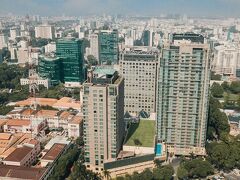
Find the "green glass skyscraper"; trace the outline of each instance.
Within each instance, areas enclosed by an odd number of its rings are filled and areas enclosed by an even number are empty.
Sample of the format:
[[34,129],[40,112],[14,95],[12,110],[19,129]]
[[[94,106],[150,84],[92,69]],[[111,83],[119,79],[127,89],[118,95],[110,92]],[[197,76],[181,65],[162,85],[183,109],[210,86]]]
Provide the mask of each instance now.
[[118,62],[118,31],[116,30],[111,31],[109,30],[101,30],[99,34],[99,59],[101,64],[117,64]]
[[61,58],[62,60],[63,76],[63,80],[65,83],[68,82],[82,82],[85,80],[84,69],[84,65],[83,50],[82,41],[72,38],[66,38],[62,39],[59,39],[56,44],[56,51],[57,57]]
[[62,62],[60,58],[56,57],[45,56],[41,55],[40,57],[39,55],[39,59],[38,70],[39,76],[45,79],[46,78],[50,80],[52,85],[57,85],[61,82],[63,77],[62,76]]
[[208,95],[210,76],[210,63],[211,57],[209,45],[204,43],[202,36],[192,34],[190,39],[189,34],[173,35],[173,42],[165,45],[162,49],[158,77],[158,92],[157,115],[157,137],[158,143],[164,142],[166,143],[168,152],[178,155],[188,155],[192,153],[200,155],[205,155],[206,129],[207,125],[208,103]]

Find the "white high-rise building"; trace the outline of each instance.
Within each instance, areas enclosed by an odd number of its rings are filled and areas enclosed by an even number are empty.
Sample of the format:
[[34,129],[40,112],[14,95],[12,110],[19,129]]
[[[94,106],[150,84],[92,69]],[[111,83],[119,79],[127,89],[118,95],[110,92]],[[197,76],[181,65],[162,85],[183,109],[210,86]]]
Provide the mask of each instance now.
[[120,71],[123,76],[125,80],[125,87],[124,85],[125,93],[125,111],[137,116],[139,112],[143,110],[149,114],[156,112],[156,94],[157,72],[157,68],[158,62],[159,52],[157,48],[145,47],[136,47],[126,48],[120,53]]
[[35,36],[36,38],[40,38],[53,39],[55,36],[55,30],[53,26],[49,25],[42,25],[35,27]]
[[20,30],[16,28],[12,28],[14,29],[10,29],[10,39],[15,40],[16,37],[20,36]]
[[4,34],[0,34],[0,49],[1,49],[8,46],[8,37]]
[[98,38],[98,34],[92,34],[89,36],[90,44],[90,51],[89,53],[94,56],[97,60],[98,62],[99,60],[99,45]]
[[125,40],[125,45],[128,46],[133,46],[134,45],[134,41],[132,37],[126,37]]
[[210,63],[212,59],[210,46],[206,43],[204,43],[204,38],[202,35],[194,34],[184,34],[173,34],[173,42],[164,44],[164,46],[161,51],[158,75],[157,122],[157,142],[160,143],[164,142],[167,146],[168,152],[177,155],[188,155],[192,153],[199,155],[205,155],[205,149],[207,125],[209,91],[210,71]]
[[46,53],[56,52],[56,43],[54,42],[52,42],[48,44],[44,47],[45,49],[45,53]]
[[[239,46],[236,44],[225,44],[227,45],[222,45],[215,47],[214,52],[214,59],[212,67],[214,72],[217,74],[236,77],[240,75],[238,72],[240,69],[240,46]],[[237,75],[238,73],[239,75]]]

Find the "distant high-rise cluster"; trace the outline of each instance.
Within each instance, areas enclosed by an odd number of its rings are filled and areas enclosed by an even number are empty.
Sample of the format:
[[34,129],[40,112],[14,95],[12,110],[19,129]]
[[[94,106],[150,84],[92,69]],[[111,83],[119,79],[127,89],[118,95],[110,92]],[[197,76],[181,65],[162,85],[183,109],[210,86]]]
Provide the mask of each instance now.
[[[240,79],[240,22],[235,19],[219,19],[191,18],[186,15],[162,15],[154,18],[134,16],[125,16],[117,15],[113,17],[104,14],[103,16],[71,17],[64,15],[55,17],[23,16],[10,16],[0,18],[0,63],[6,63],[10,65],[19,65],[30,69],[29,76],[20,79],[20,85],[43,85],[47,89],[35,88],[43,98],[36,98],[38,94],[30,89],[31,98],[16,102],[16,108],[4,117],[9,119],[0,124],[1,137],[8,139],[14,138],[15,134],[7,135],[11,132],[22,132],[29,134],[34,133],[38,139],[44,139],[49,129],[51,132],[47,139],[53,139],[44,147],[45,151],[40,150],[42,157],[38,154],[33,156],[41,159],[36,166],[41,166],[45,180],[53,173],[48,169],[54,169],[58,158],[74,146],[75,140],[79,136],[76,147],[84,153],[84,164],[88,170],[100,173],[110,173],[112,178],[155,167],[154,159],[167,162],[176,156],[187,156],[191,154],[199,156],[205,156],[206,134],[207,130],[210,90],[210,74],[221,84],[225,81],[229,83]],[[31,141],[32,137],[20,146],[16,145],[17,152],[26,149],[31,153],[29,147],[39,147],[37,142]],[[0,89],[2,92],[9,91],[8,96],[18,94],[20,87],[14,89]],[[35,160],[30,157],[26,166],[31,166]],[[8,161],[3,161],[5,167],[11,171],[15,168],[7,166]],[[51,159],[51,153],[59,150],[59,154]],[[36,105],[35,109],[30,109],[34,101]],[[0,151],[0,159],[6,158]],[[30,168],[29,172],[35,172],[34,168]],[[16,83],[14,78],[10,83]],[[48,98],[54,96],[60,99]],[[226,93],[225,98],[230,94]]]

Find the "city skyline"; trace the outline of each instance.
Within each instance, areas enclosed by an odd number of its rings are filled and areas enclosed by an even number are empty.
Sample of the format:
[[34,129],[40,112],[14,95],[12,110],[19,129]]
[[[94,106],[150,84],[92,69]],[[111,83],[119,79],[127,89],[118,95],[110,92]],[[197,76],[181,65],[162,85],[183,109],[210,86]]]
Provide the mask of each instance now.
[[23,0],[19,1],[15,0],[11,0],[10,4],[8,0],[2,0],[0,10],[0,14],[8,13],[12,13],[20,15],[31,14],[38,14],[42,16],[53,16],[60,15],[64,14],[72,16],[78,16],[96,14],[118,14],[135,15],[158,16],[162,14],[188,14],[189,16],[208,17],[236,17],[240,16],[240,12],[238,10],[240,6],[240,1],[236,0],[204,0],[200,1],[196,0],[153,0],[149,1],[139,0],[130,0],[132,1],[124,0],[93,0],[89,1],[85,0],[49,0],[51,1],[43,0]]

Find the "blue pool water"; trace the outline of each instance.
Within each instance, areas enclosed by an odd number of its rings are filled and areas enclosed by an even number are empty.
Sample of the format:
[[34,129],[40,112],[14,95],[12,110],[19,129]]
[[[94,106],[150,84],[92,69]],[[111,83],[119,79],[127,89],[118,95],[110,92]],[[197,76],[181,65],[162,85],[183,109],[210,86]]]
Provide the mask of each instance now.
[[162,144],[158,143],[157,142],[156,149],[156,156],[161,156],[162,154]]

